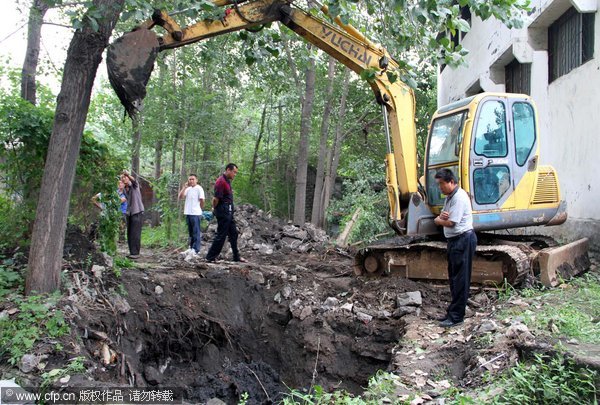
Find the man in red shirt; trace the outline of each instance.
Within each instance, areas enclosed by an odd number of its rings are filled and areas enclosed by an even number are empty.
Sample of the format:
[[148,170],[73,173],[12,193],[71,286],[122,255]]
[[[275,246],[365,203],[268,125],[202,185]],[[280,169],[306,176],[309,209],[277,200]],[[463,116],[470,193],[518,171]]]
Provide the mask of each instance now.
[[217,234],[207,254],[206,259],[209,262],[215,262],[222,249],[227,237],[229,237],[229,241],[233,254],[233,260],[239,262],[246,262],[246,260],[240,257],[237,245],[238,233],[234,217],[233,192],[231,186],[231,182],[235,177],[238,171],[237,164],[229,163],[226,167],[225,172],[216,180],[214,188],[214,196],[212,200],[212,207],[218,223]]

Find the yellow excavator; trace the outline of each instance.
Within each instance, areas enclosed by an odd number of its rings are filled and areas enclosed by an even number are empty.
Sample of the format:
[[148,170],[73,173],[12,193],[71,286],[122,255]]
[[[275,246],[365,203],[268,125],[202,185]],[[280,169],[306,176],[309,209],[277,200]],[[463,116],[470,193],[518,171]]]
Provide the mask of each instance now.
[[[472,282],[485,284],[518,283],[528,275],[539,273],[543,284],[553,285],[562,277],[571,276],[589,267],[587,240],[583,239],[564,246],[557,246],[547,237],[515,237],[499,231],[520,227],[563,224],[567,219],[566,206],[561,200],[557,173],[552,167],[538,163],[540,135],[535,104],[529,96],[521,94],[481,93],[442,107],[435,114],[431,122],[424,160],[424,177],[418,179],[415,119],[415,101],[412,89],[400,81],[389,80],[398,69],[398,64],[385,49],[369,40],[355,28],[334,16],[334,25],[305,11],[286,0],[255,0],[249,1],[215,0],[214,5],[227,7],[221,19],[203,20],[184,28],[163,10],[156,10],[151,18],[109,46],[107,60],[110,81],[129,115],[134,118],[140,109],[157,52],[187,45],[210,37],[244,29],[248,30],[278,21],[358,74],[367,70],[376,74],[369,83],[381,108],[387,142],[386,180],[390,211],[389,223],[399,236],[370,246],[358,252],[355,262],[355,275],[395,274],[416,279],[447,279],[445,244],[438,236],[442,232],[432,221],[442,208],[444,196],[438,190],[434,177],[436,170],[448,167],[458,176],[459,184],[472,198],[474,227],[480,236],[473,268]],[[157,25],[167,31],[161,38],[150,30]],[[328,7],[322,6],[321,11],[328,16]]]

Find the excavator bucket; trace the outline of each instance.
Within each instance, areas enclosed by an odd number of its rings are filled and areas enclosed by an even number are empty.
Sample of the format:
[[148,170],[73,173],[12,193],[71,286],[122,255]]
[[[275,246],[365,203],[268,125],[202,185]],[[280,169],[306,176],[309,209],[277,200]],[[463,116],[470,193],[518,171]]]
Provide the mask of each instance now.
[[540,280],[544,286],[551,287],[556,286],[563,280],[567,280],[576,275],[581,273],[590,267],[590,261],[588,255],[588,239],[584,238],[563,246],[547,248],[540,251],[537,257],[537,261],[539,264]]
[[116,40],[108,47],[107,56],[107,65],[109,80],[112,86],[131,119],[140,111],[143,99],[146,95],[146,86],[150,78],[159,49],[158,37],[148,29],[141,28],[126,34]]

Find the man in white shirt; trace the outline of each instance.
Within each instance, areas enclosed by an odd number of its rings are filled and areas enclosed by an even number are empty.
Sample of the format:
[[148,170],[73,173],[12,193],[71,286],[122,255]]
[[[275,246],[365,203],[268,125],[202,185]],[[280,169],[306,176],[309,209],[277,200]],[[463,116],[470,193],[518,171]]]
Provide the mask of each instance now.
[[196,255],[199,252],[201,244],[201,239],[202,235],[200,225],[204,204],[205,196],[203,188],[198,183],[197,176],[194,174],[190,174],[186,183],[184,184],[179,193],[179,198],[181,199],[185,198],[184,213],[186,217],[186,221],[188,226],[189,240],[189,245],[191,251],[192,249]]
[[467,193],[459,186],[456,177],[450,169],[441,169],[435,174],[435,179],[441,192],[446,195],[444,206],[439,216],[434,219],[435,224],[443,227],[444,234],[448,242],[447,252],[448,262],[448,272],[452,301],[447,310],[447,315],[439,324],[443,327],[450,327],[463,323],[469,292],[472,269],[472,263],[477,243],[477,238],[473,228],[473,222],[471,202]]

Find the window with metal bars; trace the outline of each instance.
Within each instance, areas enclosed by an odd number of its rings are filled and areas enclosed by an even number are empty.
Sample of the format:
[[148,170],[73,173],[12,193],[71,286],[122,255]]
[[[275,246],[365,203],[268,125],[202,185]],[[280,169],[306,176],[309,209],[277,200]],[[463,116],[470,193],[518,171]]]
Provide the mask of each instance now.
[[521,64],[515,58],[512,62],[505,66],[505,84],[506,92],[511,93],[520,93],[530,95],[531,87],[531,63]]
[[572,7],[548,28],[548,38],[549,82],[553,81],[559,77],[568,73],[575,68],[592,59],[594,46],[594,27],[595,13],[587,13],[583,14],[578,12]]

